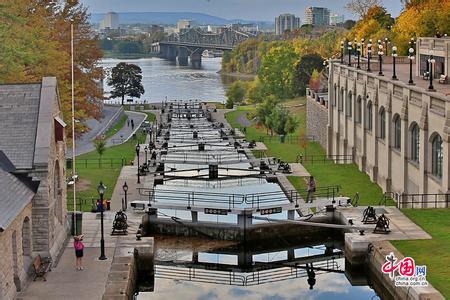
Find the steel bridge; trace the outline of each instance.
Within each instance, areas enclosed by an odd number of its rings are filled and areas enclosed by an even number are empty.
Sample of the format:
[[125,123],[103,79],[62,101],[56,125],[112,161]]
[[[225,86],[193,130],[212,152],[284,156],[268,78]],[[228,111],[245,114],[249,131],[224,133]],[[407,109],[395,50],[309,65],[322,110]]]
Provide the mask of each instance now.
[[232,50],[240,43],[250,38],[255,37],[253,34],[241,31],[235,26],[223,28],[220,33],[212,33],[206,32],[198,28],[193,28],[184,30],[180,33],[175,33],[168,36],[165,40],[153,45],[153,52],[159,52],[160,57],[176,62],[178,57],[178,63],[183,66],[187,66],[189,57],[193,68],[201,68],[201,61],[202,53],[206,50],[217,50],[228,51]]

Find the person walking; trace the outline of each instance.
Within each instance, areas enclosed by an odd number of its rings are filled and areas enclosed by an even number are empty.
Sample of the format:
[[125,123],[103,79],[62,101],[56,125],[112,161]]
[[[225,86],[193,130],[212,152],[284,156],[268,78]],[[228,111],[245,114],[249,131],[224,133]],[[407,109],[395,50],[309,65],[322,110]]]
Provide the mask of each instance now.
[[127,127],[131,126],[130,125],[130,119],[127,118]]
[[306,203],[312,203],[313,201],[314,194],[316,190],[316,183],[313,176],[310,176],[308,183],[307,192],[307,196]]
[[133,131],[134,129],[134,121],[135,120],[131,119],[131,127]]
[[82,261],[82,260],[84,253],[84,245],[82,241],[84,236],[82,235],[78,235],[80,236],[74,236],[74,246],[76,258],[76,270],[79,271],[83,270]]

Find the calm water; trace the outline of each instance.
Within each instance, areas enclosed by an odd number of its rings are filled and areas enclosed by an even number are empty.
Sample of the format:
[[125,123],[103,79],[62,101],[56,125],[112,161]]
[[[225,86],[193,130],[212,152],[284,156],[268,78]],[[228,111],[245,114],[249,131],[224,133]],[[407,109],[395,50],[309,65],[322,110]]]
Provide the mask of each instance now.
[[[232,79],[228,78],[217,73],[221,68],[221,58],[202,58],[202,69],[198,70],[191,69],[190,67],[182,67],[165,60],[157,58],[147,58],[143,59],[132,59],[128,60],[112,59],[104,59],[102,64],[105,69],[110,70],[121,61],[138,65],[143,70],[143,82],[145,93],[138,101],[154,102],[152,103],[160,102],[167,97],[169,100],[178,99],[198,99],[204,101],[215,101],[224,102],[226,98],[225,93],[228,86]],[[111,88],[107,86],[105,79],[104,89],[107,96]],[[119,101],[118,100],[110,100],[114,103]]]

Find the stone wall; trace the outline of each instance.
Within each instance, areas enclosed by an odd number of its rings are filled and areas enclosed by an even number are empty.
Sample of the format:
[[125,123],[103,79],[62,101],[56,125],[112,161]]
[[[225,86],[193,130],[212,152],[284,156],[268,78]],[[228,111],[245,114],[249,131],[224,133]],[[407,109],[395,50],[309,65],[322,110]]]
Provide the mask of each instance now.
[[25,285],[27,278],[27,273],[32,263],[31,252],[31,204],[30,202],[16,218],[6,229],[5,231],[0,233],[0,299],[13,299],[18,291],[20,291]]
[[325,150],[327,147],[327,133],[328,115],[327,108],[325,105],[313,98],[313,95],[307,95],[307,125],[306,123],[307,131],[307,136],[314,136],[316,140],[320,143]]

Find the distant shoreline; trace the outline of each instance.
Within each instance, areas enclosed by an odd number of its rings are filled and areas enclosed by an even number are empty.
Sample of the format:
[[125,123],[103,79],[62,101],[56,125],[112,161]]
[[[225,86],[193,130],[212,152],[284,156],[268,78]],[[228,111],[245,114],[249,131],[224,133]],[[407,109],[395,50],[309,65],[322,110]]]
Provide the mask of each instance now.
[[247,80],[254,80],[257,76],[258,75],[252,74],[243,73],[233,72],[224,72],[221,70],[217,72],[218,74],[231,77],[241,78]]

